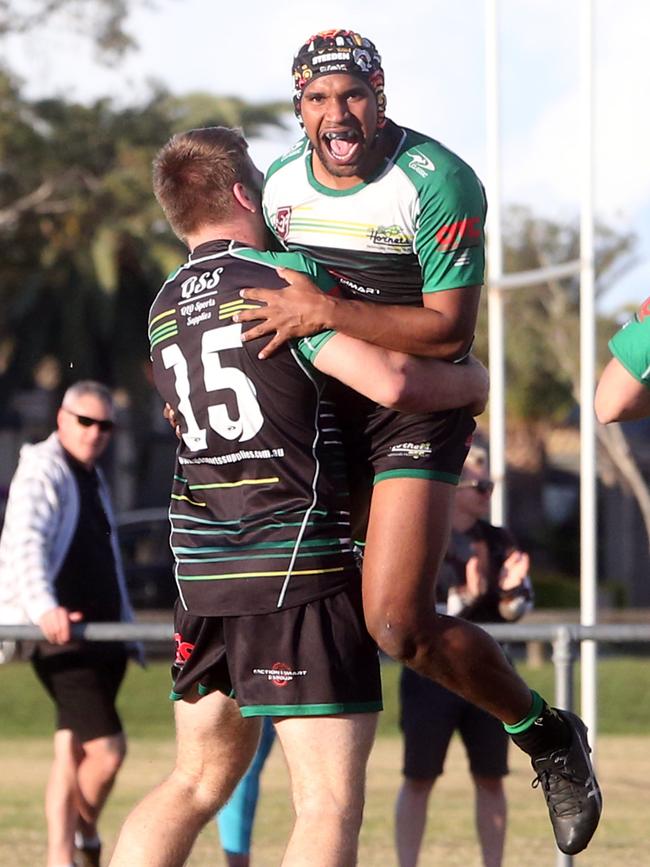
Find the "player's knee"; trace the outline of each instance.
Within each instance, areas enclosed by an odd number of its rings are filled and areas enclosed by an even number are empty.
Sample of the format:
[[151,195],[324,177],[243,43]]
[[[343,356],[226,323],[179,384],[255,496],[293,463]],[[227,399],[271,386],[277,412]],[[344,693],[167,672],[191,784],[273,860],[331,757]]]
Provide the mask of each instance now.
[[368,623],[368,630],[380,649],[391,658],[404,664],[409,664],[417,657],[421,645],[420,632],[414,622],[395,621],[383,616]]
[[205,768],[195,773],[189,773],[182,768],[176,767],[169,779],[169,783],[174,790],[175,797],[185,803],[191,803],[193,812],[207,823],[224,804],[234,789],[234,784],[226,791],[224,787],[224,782],[220,775]]

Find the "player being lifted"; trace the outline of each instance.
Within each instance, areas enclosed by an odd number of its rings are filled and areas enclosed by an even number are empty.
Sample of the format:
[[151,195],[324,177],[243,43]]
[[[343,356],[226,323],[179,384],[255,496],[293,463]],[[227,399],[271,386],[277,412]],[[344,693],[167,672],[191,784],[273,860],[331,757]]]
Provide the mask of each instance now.
[[[243,295],[267,306],[237,314],[238,322],[263,321],[244,335],[249,341],[274,334],[262,353],[267,358],[285,341],[330,329],[392,349],[436,358],[461,359],[472,343],[484,266],[483,226],[486,206],[483,189],[471,167],[431,137],[397,125],[387,118],[381,57],[371,41],[350,30],[332,30],[314,35],[300,47],[293,62],[294,106],[306,136],[270,168],[264,190],[264,205],[270,227],[286,248],[308,254],[334,273],[343,289],[343,297],[321,293],[302,276],[283,273],[292,285],[276,293],[254,287]],[[363,571],[364,614],[370,632],[386,653],[501,719],[517,745],[529,754],[545,795],[558,847],[571,855],[587,847],[600,819],[601,795],[589,757],[586,728],[576,715],[553,709],[527,687],[507,663],[497,644],[478,626],[435,614],[433,586],[448,539],[453,487],[457,482],[473,423],[467,410],[407,417],[367,404],[348,427],[363,432],[360,455],[369,455],[374,476]]]

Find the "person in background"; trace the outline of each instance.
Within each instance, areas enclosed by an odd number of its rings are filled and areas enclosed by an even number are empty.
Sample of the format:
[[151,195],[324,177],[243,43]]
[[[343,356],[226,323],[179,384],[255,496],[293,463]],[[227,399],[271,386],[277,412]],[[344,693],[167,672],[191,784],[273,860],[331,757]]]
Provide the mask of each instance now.
[[636,420],[650,415],[650,298],[647,298],[631,320],[624,325],[610,340],[609,347],[613,357],[604,369],[597,386],[595,397],[595,410],[598,420],[604,424],[616,421]]
[[[399,867],[415,867],[418,861],[425,827],[429,798],[436,780],[443,772],[444,763],[452,735],[458,730],[465,746],[475,790],[475,819],[484,867],[501,867],[506,827],[506,801],[503,780],[508,771],[507,758],[509,738],[499,720],[454,693],[404,667],[400,681],[401,723],[404,736],[404,778],[396,803],[396,843]],[[454,500],[451,537],[440,575],[438,593],[438,609],[475,622],[508,622],[517,620],[532,607],[532,588],[529,577],[529,556],[518,549],[509,530],[491,525],[486,519],[494,483],[488,477],[487,453],[481,446],[471,446]]]
[[109,443],[114,424],[114,410],[111,392],[99,382],[81,380],[67,389],[57,416],[57,429],[42,443],[23,446],[10,489],[0,545],[0,623],[33,623],[41,628],[45,642],[36,646],[32,661],[36,674],[53,700],[57,711],[53,762],[46,792],[45,808],[48,832],[47,867],[97,867],[100,863],[101,843],[96,825],[126,753],[126,738],[114,703],[125,673],[130,649],[139,654],[139,649],[117,642],[102,643],[73,640],[71,624],[82,621],[97,622],[132,621],[108,489],[104,478],[96,464]]
[[258,748],[248,770],[240,781],[227,804],[218,813],[216,818],[221,844],[228,867],[250,867],[251,860],[250,856],[252,833],[259,793],[259,785],[260,775],[275,739],[275,733],[270,717],[264,717]]

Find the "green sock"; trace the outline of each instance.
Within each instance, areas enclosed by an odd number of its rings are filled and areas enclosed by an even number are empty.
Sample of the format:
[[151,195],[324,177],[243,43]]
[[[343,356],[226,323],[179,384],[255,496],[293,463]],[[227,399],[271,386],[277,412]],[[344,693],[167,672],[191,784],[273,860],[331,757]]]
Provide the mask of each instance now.
[[504,728],[508,734],[514,735],[527,731],[539,717],[545,705],[544,699],[535,691],[531,689],[532,704],[528,715],[518,722],[512,725],[504,724]]

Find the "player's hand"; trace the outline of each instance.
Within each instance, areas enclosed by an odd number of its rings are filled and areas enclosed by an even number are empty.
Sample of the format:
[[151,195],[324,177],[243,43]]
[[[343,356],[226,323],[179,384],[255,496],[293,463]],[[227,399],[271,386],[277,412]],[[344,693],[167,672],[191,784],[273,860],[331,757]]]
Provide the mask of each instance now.
[[267,358],[288,340],[311,335],[328,328],[326,312],[333,301],[314,284],[306,274],[285,268],[278,268],[276,273],[290,285],[282,289],[247,288],[239,292],[244,299],[261,302],[265,305],[255,309],[242,311],[232,316],[235,322],[246,322],[260,320],[260,324],[253,327],[242,334],[242,341],[250,341],[276,332],[272,338],[258,354],[258,358]]
[[514,589],[523,583],[529,575],[530,559],[528,554],[518,550],[514,550],[505,561],[502,567],[499,578],[499,585],[502,591],[506,591]]
[[83,621],[83,613],[78,611],[71,612],[66,608],[61,605],[49,610],[43,614],[38,623],[40,628],[48,642],[59,645],[65,644],[69,642],[71,638],[71,623]]
[[179,440],[181,437],[181,430],[180,425],[177,420],[175,411],[169,403],[165,403],[163,410],[163,416],[168,422]]
[[487,404],[489,393],[489,374],[487,369],[475,356],[470,355],[464,364],[468,377],[469,400],[468,407],[473,416],[479,416],[485,409]]

